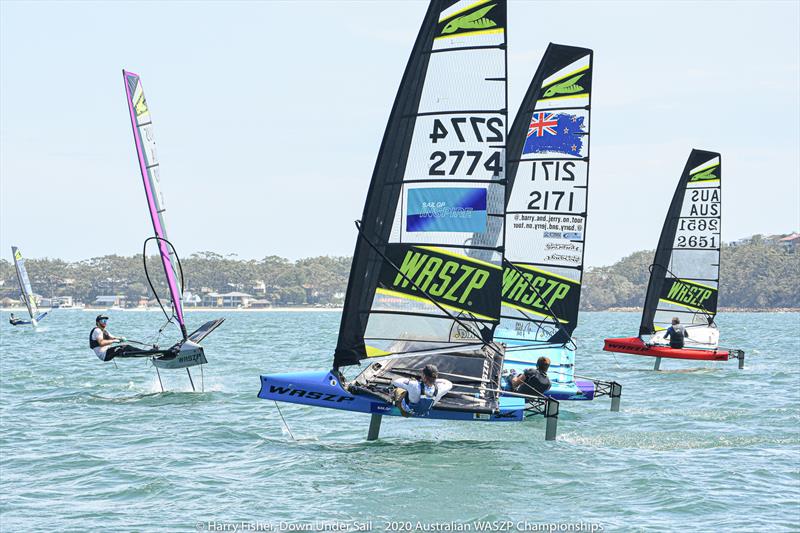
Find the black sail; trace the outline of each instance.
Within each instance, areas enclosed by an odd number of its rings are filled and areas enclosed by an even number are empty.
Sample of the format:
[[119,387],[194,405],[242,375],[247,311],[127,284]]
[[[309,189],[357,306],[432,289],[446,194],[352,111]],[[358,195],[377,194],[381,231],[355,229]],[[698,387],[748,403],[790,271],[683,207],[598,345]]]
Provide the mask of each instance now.
[[358,363],[365,358],[435,347],[483,342],[500,317],[498,294],[502,276],[503,208],[505,168],[506,102],[505,1],[431,1],[405,70],[386,128],[361,219],[334,359],[334,368]]
[[639,335],[650,335],[668,328],[672,317],[678,317],[682,323],[688,326],[711,326],[717,311],[717,298],[719,282],[721,207],[721,154],[714,152],[694,149],[690,154],[671,202],[656,250],[647,291]]

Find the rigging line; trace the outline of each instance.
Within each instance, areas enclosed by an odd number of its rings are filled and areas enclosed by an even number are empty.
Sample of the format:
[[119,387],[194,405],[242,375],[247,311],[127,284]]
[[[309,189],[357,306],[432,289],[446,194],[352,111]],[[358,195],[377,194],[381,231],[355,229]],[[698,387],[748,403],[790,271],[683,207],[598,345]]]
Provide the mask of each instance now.
[[150,240],[163,241],[169,246],[176,260],[180,277],[180,293],[183,294],[184,284],[184,275],[181,262],[176,250],[170,241],[157,235],[146,238],[143,244],[143,253],[142,255],[145,274],[149,285],[162,311],[167,318],[167,322],[171,322],[173,318],[176,318],[175,311],[176,302],[173,302],[171,316],[167,313],[161,300],[150,278],[147,266],[146,257],[146,248],[147,244]]
[[[659,264],[653,263],[648,268],[649,273],[652,275],[653,273],[653,267],[657,266],[664,269],[668,274],[672,275],[674,279],[679,280],[680,278],[673,272],[669,268]],[[714,324],[714,317],[701,302],[699,309],[705,314],[708,321],[709,325]],[[697,315],[697,312],[693,313]]]
[[[569,340],[562,343],[562,347],[566,347],[568,341],[573,345],[573,350],[577,351],[577,345],[572,336],[566,329],[552,310],[550,306],[541,295],[536,287],[525,277],[523,272],[511,262],[503,258],[503,261],[519,274],[520,277],[524,280],[526,285],[531,288],[542,303],[546,306],[546,310],[550,313],[551,318],[553,319],[559,330],[563,331],[567,336]],[[530,321],[534,321],[528,314],[521,310],[520,310]],[[538,328],[541,329],[541,325],[536,324]]]
[[503,354],[483,338],[483,335],[478,333],[473,330],[458,318],[453,315],[446,309],[432,298],[427,292],[423,290],[411,279],[393,262],[366,236],[361,227],[361,221],[357,220],[355,224],[359,233],[373,250],[380,255],[383,260],[388,264],[400,275],[408,282],[446,315],[461,326],[467,331],[477,338],[485,346],[502,356]]
[[284,426],[292,439],[292,440],[296,441],[285,419],[277,402],[278,401],[274,401],[276,407],[279,413],[280,417],[283,422]]

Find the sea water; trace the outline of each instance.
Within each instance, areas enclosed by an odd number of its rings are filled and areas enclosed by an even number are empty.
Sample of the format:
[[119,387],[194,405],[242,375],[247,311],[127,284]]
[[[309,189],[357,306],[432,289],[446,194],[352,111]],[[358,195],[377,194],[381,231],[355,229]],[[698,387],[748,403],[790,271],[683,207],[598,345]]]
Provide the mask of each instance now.
[[[746,369],[738,370],[736,361],[721,363],[663,360],[661,372],[652,372],[653,359],[601,351],[605,336],[630,336],[638,330],[638,313],[582,313],[578,330],[577,374],[623,383],[622,411],[610,413],[608,397],[591,402],[562,402],[556,442],[544,442],[544,420],[505,424],[421,421],[384,417],[380,441],[366,443],[367,415],[281,403],[288,431],[274,403],[257,399],[260,373],[329,369],[340,317],[339,312],[187,312],[190,329],[220,315],[228,320],[204,341],[209,364],[192,376],[203,392],[192,392],[186,371],[161,371],[166,392],[162,394],[155,370],[145,359],[101,363],[87,346],[96,311],[56,310],[36,329],[0,324],[0,528],[4,531],[221,531],[373,530],[682,531],[798,531],[800,516],[800,313],[721,314],[722,344],[746,351]],[[165,319],[159,312],[110,312],[110,332],[148,343]],[[166,347],[178,334],[171,324],[159,342]]]

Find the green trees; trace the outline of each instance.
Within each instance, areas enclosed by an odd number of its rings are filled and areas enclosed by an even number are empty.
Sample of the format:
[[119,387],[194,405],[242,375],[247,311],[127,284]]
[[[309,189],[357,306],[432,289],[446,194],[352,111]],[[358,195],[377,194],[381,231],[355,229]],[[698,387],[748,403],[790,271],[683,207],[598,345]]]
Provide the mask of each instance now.
[[[750,243],[737,246],[722,246],[719,303],[720,307],[765,308],[800,307],[800,253],[792,253],[778,246],[765,243],[758,235]],[[584,277],[584,289],[582,295],[582,308],[589,310],[602,310],[611,307],[639,307],[643,305],[649,277],[649,268],[654,254],[653,250],[631,254],[613,265],[587,270]]]
[[[346,290],[351,258],[320,256],[291,261],[277,256],[268,256],[260,260],[243,260],[209,251],[194,253],[182,261],[187,289],[196,294],[209,291],[224,293],[233,291],[244,292],[279,305],[289,305],[341,303],[341,296]],[[800,253],[793,253],[756,237],[749,244],[722,247],[720,306],[753,308],[800,307]],[[134,304],[141,297],[153,297],[144,272],[141,256],[126,257],[110,255],[72,263],[56,259],[27,259],[26,263],[35,292],[43,296],[73,296],[76,300],[91,303],[100,295],[123,295]],[[630,255],[610,266],[589,269],[585,272],[582,307],[588,310],[601,310],[613,307],[638,307],[643,305],[653,251],[642,251]],[[13,263],[0,258],[0,297],[18,298],[19,294]],[[163,269],[157,255],[147,257],[148,273],[160,296],[167,295]]]

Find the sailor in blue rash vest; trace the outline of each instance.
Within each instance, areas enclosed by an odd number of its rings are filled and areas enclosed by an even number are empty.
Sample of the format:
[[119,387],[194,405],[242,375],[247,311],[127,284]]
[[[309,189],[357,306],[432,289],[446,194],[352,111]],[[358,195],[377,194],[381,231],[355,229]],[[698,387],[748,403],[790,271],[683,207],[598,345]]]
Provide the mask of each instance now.
[[670,338],[670,347],[674,349],[682,349],[684,346],[684,339],[689,337],[688,332],[680,323],[678,316],[671,319],[672,324],[666,331],[664,338]]
[[436,403],[452,389],[453,385],[449,380],[438,378],[438,370],[436,366],[430,364],[425,366],[422,372],[422,382],[412,378],[398,378],[392,381],[395,388],[395,404],[399,409],[403,417],[416,416],[424,416],[431,410]]
[[15,317],[14,313],[12,313],[10,314],[9,323],[12,325],[16,325],[22,322],[23,322],[23,320]]

